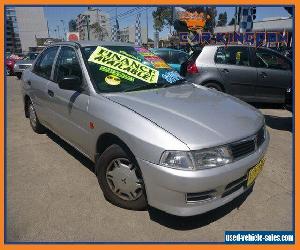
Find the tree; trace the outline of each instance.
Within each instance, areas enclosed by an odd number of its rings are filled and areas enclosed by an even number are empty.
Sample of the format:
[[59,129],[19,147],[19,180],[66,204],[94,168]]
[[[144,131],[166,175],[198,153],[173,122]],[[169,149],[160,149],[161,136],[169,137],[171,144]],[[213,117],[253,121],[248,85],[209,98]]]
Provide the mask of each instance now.
[[225,11],[224,13],[220,13],[218,17],[217,25],[215,26],[225,26],[227,23],[227,12]]
[[235,18],[232,18],[228,25],[234,25],[235,23]]
[[105,37],[109,35],[108,34],[107,30],[103,27],[100,26],[98,22],[96,22],[90,25],[90,29],[92,30],[93,34],[95,34],[96,39],[100,40],[100,41],[104,40]]
[[166,25],[169,25],[170,30],[173,23],[173,11],[172,13],[173,8],[171,7],[157,7],[156,11],[153,11],[152,14],[154,22],[153,26],[155,30],[159,31],[161,32]]
[[72,19],[72,20],[69,21],[69,32],[73,32],[77,31],[77,26],[76,21]]

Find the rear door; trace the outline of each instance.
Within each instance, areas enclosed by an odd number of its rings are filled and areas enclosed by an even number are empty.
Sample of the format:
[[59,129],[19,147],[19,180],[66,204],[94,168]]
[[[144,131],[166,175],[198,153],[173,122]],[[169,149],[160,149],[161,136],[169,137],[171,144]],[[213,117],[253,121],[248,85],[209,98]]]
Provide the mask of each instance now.
[[52,71],[53,64],[59,47],[55,46],[56,47],[51,47],[45,50],[38,59],[33,68],[30,80],[26,84],[30,85],[32,90],[30,95],[34,104],[37,114],[38,118],[42,121],[42,123],[51,128],[50,124],[53,117],[49,109],[48,102],[47,90],[47,86],[50,80]]
[[249,101],[253,100],[255,92],[254,93],[255,88],[254,85],[257,79],[257,72],[255,67],[251,67],[250,52],[248,47],[238,46],[234,46],[224,47],[222,46],[217,49],[215,56],[215,63],[217,68],[221,75],[223,81],[227,88],[227,92],[230,94]]
[[257,68],[258,80],[255,84],[255,92],[256,98],[260,101],[269,102],[282,103],[285,101],[285,97],[286,89],[292,85],[292,67],[291,63],[288,59],[281,55],[268,49],[260,48],[254,49],[255,63]]

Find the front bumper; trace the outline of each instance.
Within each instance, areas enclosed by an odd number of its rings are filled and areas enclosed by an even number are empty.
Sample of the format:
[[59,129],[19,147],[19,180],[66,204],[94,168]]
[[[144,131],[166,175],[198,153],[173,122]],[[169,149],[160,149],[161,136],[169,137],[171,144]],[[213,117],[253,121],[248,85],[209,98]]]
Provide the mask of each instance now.
[[[269,134],[267,133],[266,139],[259,149],[252,154],[244,158],[230,164],[220,167],[209,169],[194,171],[190,171],[178,170],[157,165],[141,159],[137,159],[142,172],[145,185],[148,202],[149,205],[164,211],[168,213],[180,216],[190,216],[204,213],[208,211],[212,210],[225,204],[244,193],[247,189],[243,184],[240,188],[237,185],[237,190],[233,189],[233,192],[229,192],[226,196],[222,195],[230,183],[234,183],[238,180],[242,180],[246,177],[248,170],[257,164],[262,159],[266,152],[269,142]],[[215,198],[202,201],[192,202],[187,202],[187,194],[205,192],[211,190],[216,190],[217,194]]]

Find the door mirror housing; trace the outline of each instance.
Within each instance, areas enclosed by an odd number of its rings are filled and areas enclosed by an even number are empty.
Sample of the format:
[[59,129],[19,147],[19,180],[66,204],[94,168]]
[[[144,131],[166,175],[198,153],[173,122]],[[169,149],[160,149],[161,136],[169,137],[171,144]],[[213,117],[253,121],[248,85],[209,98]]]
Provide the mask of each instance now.
[[81,88],[82,82],[80,78],[80,77],[72,75],[70,76],[65,77],[60,81],[58,82],[59,88],[67,90],[79,90]]

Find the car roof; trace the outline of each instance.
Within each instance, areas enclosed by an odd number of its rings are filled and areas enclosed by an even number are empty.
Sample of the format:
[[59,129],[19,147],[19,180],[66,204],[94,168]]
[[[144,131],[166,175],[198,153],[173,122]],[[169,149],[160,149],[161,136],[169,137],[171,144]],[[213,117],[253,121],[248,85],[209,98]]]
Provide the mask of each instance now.
[[182,50],[170,48],[154,48],[150,50],[155,51],[172,51],[181,52],[188,53]]
[[131,43],[118,42],[108,41],[103,41],[91,40],[87,41],[85,40],[83,41],[69,41],[54,43],[50,44],[53,46],[54,45],[74,45],[72,46],[78,45],[82,47],[95,46],[133,46],[133,44]]

